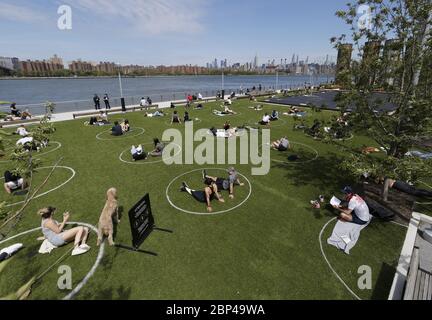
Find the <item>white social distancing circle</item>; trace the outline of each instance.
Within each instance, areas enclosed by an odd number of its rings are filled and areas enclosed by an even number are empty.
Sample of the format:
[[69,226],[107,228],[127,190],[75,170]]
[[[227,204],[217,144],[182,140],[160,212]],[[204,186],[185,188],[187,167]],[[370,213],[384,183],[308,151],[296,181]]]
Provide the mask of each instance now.
[[238,175],[244,179],[247,183],[249,187],[249,192],[245,199],[240,203],[232,208],[211,213],[207,212],[197,212],[188,210],[180,207],[175,204],[171,199],[169,195],[169,191],[172,185],[182,177],[198,171],[206,170],[211,171],[217,170],[226,172],[226,169],[216,168],[204,168],[200,169],[196,169],[182,174],[174,178],[168,185],[166,189],[166,196],[167,200],[172,207],[176,209],[185,213],[197,215],[216,215],[226,213],[234,210],[238,208],[244,204],[248,201],[252,193],[252,186],[250,181],[247,177],[242,174],[238,173]]
[[[37,195],[32,199],[37,199],[57,190],[64,186],[68,183],[75,177],[76,173],[76,172],[73,168],[65,166],[57,166],[56,169],[64,169],[69,171],[73,174],[66,181],[55,187],[47,191]],[[4,207],[10,207],[22,204],[26,201],[20,201],[10,204],[8,204]],[[39,170],[50,169],[54,168],[51,166],[47,166],[49,167],[43,167],[37,169]],[[4,177],[0,177],[0,180],[4,180]]]
[[[105,245],[105,241],[100,245],[98,255],[95,262],[90,270],[82,280],[72,290],[69,294],[65,296],[62,300],[69,300],[73,299],[75,295],[79,292],[93,275],[100,264],[102,259],[104,255]],[[41,226],[18,234],[6,239],[0,241],[0,246],[4,243],[8,242],[22,236],[41,230]],[[70,222],[66,225],[77,225],[87,227],[95,233],[98,234],[97,228],[89,224],[78,222]]]
[[[38,153],[40,152],[34,152],[33,150],[32,154],[33,158],[38,158],[44,156],[48,154],[56,151],[62,147],[62,145],[60,142],[56,141],[52,141],[48,143],[51,144],[55,144],[56,146],[55,148],[44,152]],[[7,163],[13,161],[11,160],[0,160],[0,163]],[[7,151],[13,150],[15,147],[15,146],[11,146],[5,149]]]

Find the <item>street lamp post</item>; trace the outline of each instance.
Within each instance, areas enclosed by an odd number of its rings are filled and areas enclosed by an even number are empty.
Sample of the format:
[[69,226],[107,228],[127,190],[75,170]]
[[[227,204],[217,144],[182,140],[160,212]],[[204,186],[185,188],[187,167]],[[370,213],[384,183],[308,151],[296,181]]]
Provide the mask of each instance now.
[[123,95],[123,91],[121,75],[121,67],[119,63],[119,69],[118,74],[119,78],[120,96],[122,111],[122,112],[126,112],[126,106],[125,99]]

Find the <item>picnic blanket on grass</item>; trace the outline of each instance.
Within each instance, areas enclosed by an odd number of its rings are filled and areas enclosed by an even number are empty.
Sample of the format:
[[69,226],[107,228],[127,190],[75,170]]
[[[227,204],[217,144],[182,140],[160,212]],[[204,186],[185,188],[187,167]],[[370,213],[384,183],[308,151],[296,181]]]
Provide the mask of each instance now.
[[346,254],[350,254],[350,250],[354,248],[360,236],[361,231],[369,225],[372,219],[371,215],[369,222],[365,225],[360,225],[352,223],[340,221],[341,220],[337,221],[331,236],[327,241],[328,244],[334,246],[339,249],[345,252]]

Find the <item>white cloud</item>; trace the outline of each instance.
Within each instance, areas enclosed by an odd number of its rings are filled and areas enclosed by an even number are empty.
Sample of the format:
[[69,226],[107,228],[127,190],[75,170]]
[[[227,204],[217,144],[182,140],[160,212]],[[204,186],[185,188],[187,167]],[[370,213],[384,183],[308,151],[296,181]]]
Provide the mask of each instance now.
[[104,0],[66,0],[71,6],[94,14],[96,19],[100,19],[104,17],[111,20],[114,26],[119,25],[122,20],[114,20],[111,18],[115,17],[124,19],[141,31],[147,34],[180,33],[195,33],[200,32],[204,29],[201,20],[204,12],[205,0],[112,0],[108,1]]
[[5,3],[0,3],[0,19],[11,20],[9,21],[30,22],[35,22],[44,20],[45,16],[41,13],[36,11],[30,7],[21,6]]

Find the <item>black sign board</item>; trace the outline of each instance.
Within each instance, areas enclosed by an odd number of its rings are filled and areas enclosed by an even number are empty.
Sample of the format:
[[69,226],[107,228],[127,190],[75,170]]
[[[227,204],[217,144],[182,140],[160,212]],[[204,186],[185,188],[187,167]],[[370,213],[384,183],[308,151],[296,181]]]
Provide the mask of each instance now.
[[135,249],[138,249],[140,246],[150,234],[153,230],[155,226],[154,219],[151,208],[149,194],[146,194],[129,212],[129,217],[132,235],[132,244]]

